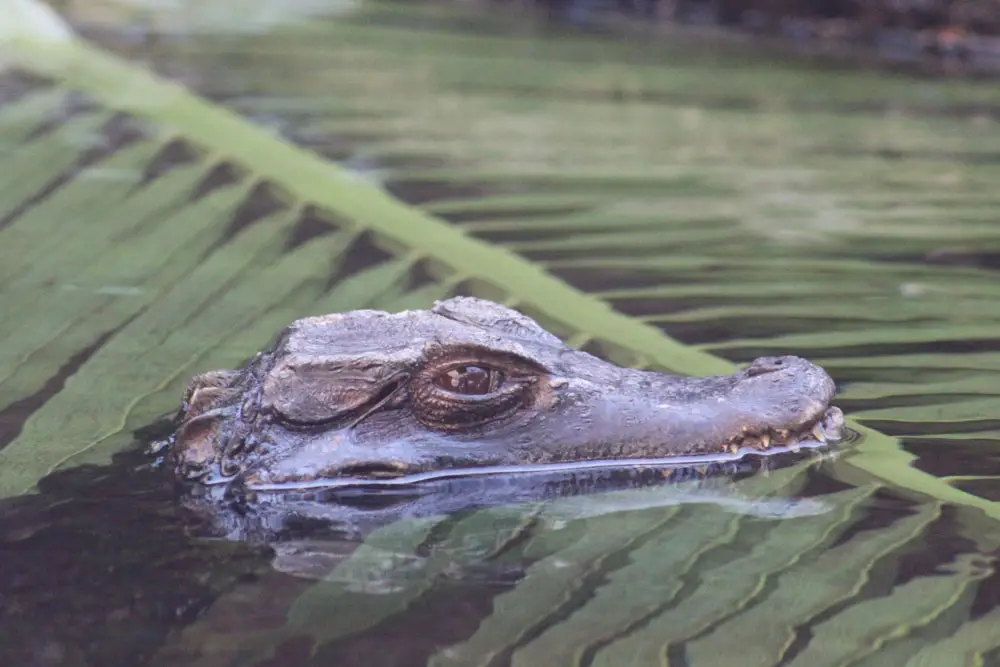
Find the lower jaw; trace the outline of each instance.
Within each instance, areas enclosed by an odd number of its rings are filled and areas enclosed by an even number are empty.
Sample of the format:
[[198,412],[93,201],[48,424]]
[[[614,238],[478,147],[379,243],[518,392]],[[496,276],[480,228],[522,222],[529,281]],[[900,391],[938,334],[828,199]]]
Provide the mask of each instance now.
[[435,470],[389,477],[374,478],[346,477],[317,479],[306,482],[289,482],[251,485],[247,491],[264,493],[306,491],[350,487],[405,487],[437,480],[483,476],[516,475],[539,473],[577,472],[592,469],[655,468],[671,469],[741,460],[748,455],[769,456],[810,448],[823,447],[821,442],[803,440],[794,445],[782,446],[772,445],[768,450],[755,450],[751,452],[746,448],[735,452],[709,455],[676,456],[664,458],[597,460],[557,463],[536,464],[520,466],[491,466]]

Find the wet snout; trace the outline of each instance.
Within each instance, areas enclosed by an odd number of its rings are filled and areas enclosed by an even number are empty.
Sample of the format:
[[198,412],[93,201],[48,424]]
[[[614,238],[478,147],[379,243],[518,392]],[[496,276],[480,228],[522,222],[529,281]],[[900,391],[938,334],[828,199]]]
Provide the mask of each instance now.
[[803,358],[795,356],[770,356],[757,358],[742,371],[743,376],[734,387],[734,396],[751,408],[775,415],[786,412],[785,422],[788,428],[816,420],[829,405],[836,392],[836,384],[824,369]]
[[824,369],[803,358],[795,356],[758,357],[742,371],[743,376],[734,386],[731,407],[743,415],[742,433],[732,443],[753,446],[760,444],[765,448],[772,443],[789,444],[806,439],[823,441],[838,438],[843,421],[842,412],[829,404],[837,391],[834,381]]
[[[595,394],[588,407],[577,419],[583,425],[568,434],[572,445],[552,451],[552,459],[637,458],[665,458],[675,456],[723,454],[743,448],[765,449],[803,442],[838,438],[843,415],[829,404],[836,390],[833,379],[820,367],[800,357],[792,356],[760,357],[734,375],[688,379],[645,373],[615,389]],[[565,443],[567,438],[555,440]]]

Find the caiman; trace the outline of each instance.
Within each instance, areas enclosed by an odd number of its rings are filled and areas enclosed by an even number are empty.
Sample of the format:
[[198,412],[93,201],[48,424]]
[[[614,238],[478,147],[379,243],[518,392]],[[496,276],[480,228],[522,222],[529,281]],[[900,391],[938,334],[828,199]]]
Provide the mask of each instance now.
[[271,348],[254,356],[242,370],[207,372],[191,380],[177,418],[177,430],[165,444],[167,463],[178,480],[218,499],[220,490],[247,503],[258,496],[360,481],[419,476],[434,472],[503,467],[535,470],[554,464],[730,456],[840,439],[844,421],[842,411],[830,405],[836,384],[822,368],[796,356],[761,357],[733,375],[692,378],[619,367],[567,345],[526,315],[489,301],[465,296],[437,302],[431,309],[394,313],[365,310],[300,319],[281,332]]

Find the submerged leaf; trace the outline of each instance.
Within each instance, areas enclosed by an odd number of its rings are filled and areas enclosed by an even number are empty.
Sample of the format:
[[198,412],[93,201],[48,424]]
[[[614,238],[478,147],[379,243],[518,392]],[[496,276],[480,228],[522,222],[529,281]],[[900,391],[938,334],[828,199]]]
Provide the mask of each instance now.
[[[408,3],[370,3],[355,17],[290,27],[251,39],[165,45],[166,59],[182,54],[193,72],[226,72],[182,87],[77,40],[60,45],[19,35],[0,108],[0,165],[8,176],[0,193],[0,338],[0,496],[23,493],[54,467],[103,462],[132,441],[129,431],[174,408],[187,377],[201,370],[237,366],[296,316],[356,308],[411,309],[455,293],[476,294],[521,307],[559,335],[619,363],[696,374],[726,373],[757,354],[798,353],[819,360],[842,382],[844,404],[891,436],[858,426],[863,437],[825,467],[820,485],[801,467],[734,483],[724,494],[628,493],[394,524],[351,553],[279,553],[280,572],[325,574],[321,583],[270,574],[266,584],[236,588],[159,655],[184,664],[259,664],[289,651],[322,663],[325,650],[357,637],[380,644],[393,619],[417,617],[461,578],[483,577],[484,617],[434,618],[425,652],[434,664],[853,664],[971,664],[996,651],[995,612],[971,607],[989,603],[989,573],[974,554],[996,548],[1000,511],[987,462],[997,448],[997,323],[995,155],[1000,141],[956,105],[996,105],[996,90],[963,82],[929,84],[879,76],[737,63],[639,43],[449,34]],[[939,523],[962,534],[953,555],[934,548]],[[246,620],[263,607],[279,618],[263,629]],[[428,19],[424,31],[395,28],[399,16]],[[923,549],[931,554],[932,573],[909,557]]]

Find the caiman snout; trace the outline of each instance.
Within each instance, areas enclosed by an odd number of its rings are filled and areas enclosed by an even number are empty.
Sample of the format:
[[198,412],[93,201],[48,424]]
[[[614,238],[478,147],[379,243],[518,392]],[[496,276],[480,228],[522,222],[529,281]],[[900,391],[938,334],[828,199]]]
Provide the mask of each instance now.
[[737,440],[737,444],[756,446],[761,439],[766,447],[770,443],[792,444],[807,440],[823,442],[840,439],[844,420],[840,408],[828,407],[836,392],[835,382],[824,369],[803,358],[795,356],[769,356],[754,359],[743,372],[745,379],[734,386],[734,402],[766,399],[770,405],[758,405],[748,412],[755,415],[757,424],[747,429],[749,437]]

